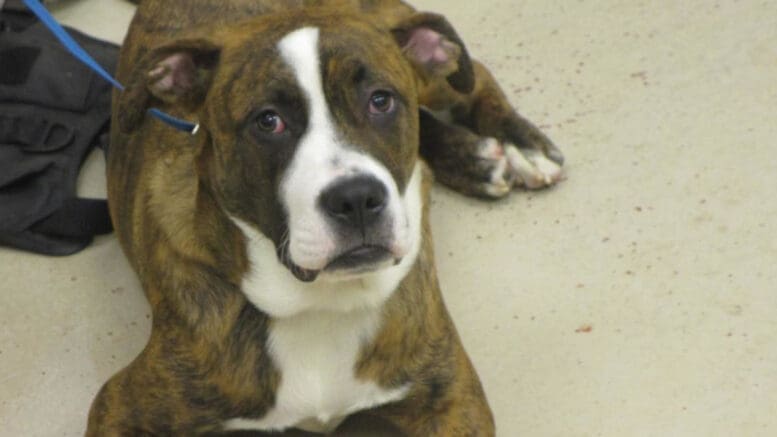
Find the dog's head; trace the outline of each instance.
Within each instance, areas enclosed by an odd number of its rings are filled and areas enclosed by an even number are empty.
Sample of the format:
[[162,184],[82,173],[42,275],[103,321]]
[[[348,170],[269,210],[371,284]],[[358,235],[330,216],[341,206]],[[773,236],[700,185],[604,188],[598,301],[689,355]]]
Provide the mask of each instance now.
[[203,186],[244,233],[262,236],[272,243],[278,259],[299,281],[346,280],[389,268],[412,254],[420,239],[420,207],[414,204],[418,189],[418,84],[425,76],[455,75],[464,49],[439,32],[441,16],[419,14],[397,32],[387,32],[354,15],[304,11],[257,18],[213,34],[175,40],[146,54],[136,69],[129,87],[119,101],[121,129],[133,130],[147,106],[159,106],[198,118],[204,140],[198,153],[198,175]]

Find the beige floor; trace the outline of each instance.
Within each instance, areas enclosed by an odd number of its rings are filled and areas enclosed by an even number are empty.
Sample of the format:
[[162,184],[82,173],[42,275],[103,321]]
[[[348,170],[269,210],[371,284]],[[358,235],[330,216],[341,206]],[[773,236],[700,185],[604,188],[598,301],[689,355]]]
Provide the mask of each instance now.
[[[432,210],[440,276],[449,307],[487,390],[502,436],[777,436],[777,3],[768,1],[669,1],[417,0],[418,7],[447,13],[475,56],[488,63],[522,113],[544,127],[566,153],[568,179],[553,190],[535,193],[518,192],[502,202],[482,203],[436,188]],[[136,355],[148,335],[148,307],[113,237],[105,237],[77,257],[53,259],[0,249],[0,436],[73,436],[82,434],[89,404],[99,385]],[[61,19],[94,34],[120,42],[133,8],[120,0],[75,0],[56,10]],[[103,194],[102,162],[96,157],[90,161],[80,187],[85,194]]]

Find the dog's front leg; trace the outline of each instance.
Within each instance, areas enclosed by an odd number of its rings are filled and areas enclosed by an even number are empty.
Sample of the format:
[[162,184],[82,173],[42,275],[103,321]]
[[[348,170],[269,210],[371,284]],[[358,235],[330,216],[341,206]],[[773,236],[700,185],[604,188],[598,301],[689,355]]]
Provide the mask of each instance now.
[[368,413],[382,417],[392,423],[408,437],[493,437],[495,433],[495,426],[493,417],[480,382],[474,369],[461,344],[455,341],[452,356],[439,358],[427,364],[422,371],[422,376],[417,381],[405,400],[378,409]]
[[501,142],[515,176],[516,185],[521,185],[532,189],[541,188],[552,185],[561,179],[564,159],[563,154],[544,133],[515,111],[492,75],[481,63],[473,62],[475,77],[475,91],[462,102],[451,109],[455,122],[470,128],[477,134],[484,137],[494,137]]
[[89,416],[86,437],[127,437],[136,435],[150,437],[160,434],[150,429],[144,429],[147,421],[144,417],[148,402],[139,386],[135,385],[132,366],[111,378],[102,388],[92,404]]
[[439,119],[425,109],[420,112],[420,153],[432,169],[436,180],[463,194],[481,197],[498,198],[510,193],[513,182],[513,176],[501,144],[494,138],[480,137],[468,129]]
[[91,406],[86,437],[116,437],[197,435],[214,427],[217,422],[202,411],[196,411],[184,397],[191,389],[177,382],[166,369],[165,360],[147,358],[148,354],[143,354],[128,367],[112,377],[102,388]]

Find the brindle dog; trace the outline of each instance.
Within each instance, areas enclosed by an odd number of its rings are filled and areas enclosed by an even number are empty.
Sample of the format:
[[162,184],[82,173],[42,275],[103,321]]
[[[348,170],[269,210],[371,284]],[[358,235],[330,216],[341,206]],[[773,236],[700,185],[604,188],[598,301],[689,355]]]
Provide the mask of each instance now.
[[[543,134],[514,112],[487,69],[470,60],[463,43],[443,16],[418,12],[396,0],[265,1],[251,0],[145,0],[140,4],[122,51],[117,77],[129,86],[115,97],[108,177],[111,212],[123,249],[138,274],[153,311],[152,335],[141,355],[104,385],[91,407],[87,436],[189,435],[245,429],[279,430],[291,427],[328,432],[353,413],[384,417],[409,436],[493,436],[494,422],[478,378],[443,303],[435,272],[427,205],[431,176],[420,158],[429,163],[438,180],[466,194],[503,197],[515,183],[537,188],[557,182],[563,157]],[[153,106],[201,123],[197,135],[184,135],[144,115]]]

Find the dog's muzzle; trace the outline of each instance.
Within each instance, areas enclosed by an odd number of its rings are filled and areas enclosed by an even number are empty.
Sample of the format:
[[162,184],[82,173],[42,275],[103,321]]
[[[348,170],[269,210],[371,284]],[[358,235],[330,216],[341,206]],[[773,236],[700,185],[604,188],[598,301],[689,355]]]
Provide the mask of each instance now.
[[401,260],[401,255],[394,254],[392,250],[394,235],[390,230],[392,220],[388,211],[389,195],[386,186],[373,175],[361,175],[339,178],[327,186],[320,194],[317,201],[319,210],[327,220],[338,240],[339,250],[333,254],[324,267],[320,270],[309,270],[296,265],[290,258],[282,260],[293,274],[300,280],[308,282],[315,280],[322,271],[344,277],[366,273],[396,264]]

